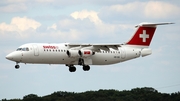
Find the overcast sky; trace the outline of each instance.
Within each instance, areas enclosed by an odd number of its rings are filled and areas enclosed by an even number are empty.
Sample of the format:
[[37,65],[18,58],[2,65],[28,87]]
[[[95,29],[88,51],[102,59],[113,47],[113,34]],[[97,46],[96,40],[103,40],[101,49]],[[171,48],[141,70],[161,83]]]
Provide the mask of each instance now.
[[[0,99],[7,98],[7,99],[18,98],[23,98],[24,95],[31,94],[35,94],[42,96],[53,93],[55,91],[63,91],[82,92],[90,90],[108,89],[127,90],[138,87],[152,87],[163,93],[171,93],[180,91],[180,14],[180,0],[165,0],[161,1],[147,0],[140,0],[136,1],[132,0],[72,0],[14,0],[1,0],[0,5],[0,44],[1,48],[0,53]],[[20,69],[16,70],[14,67],[16,63],[5,59],[6,55],[15,50],[21,45],[27,43],[59,43],[63,42],[78,43],[124,43],[131,37],[135,30],[134,26],[142,22],[173,22],[176,24],[159,26],[158,27],[150,46],[154,54],[149,56],[112,65],[100,66],[91,66],[91,70],[87,72],[83,71],[81,66],[77,66],[77,69],[75,73],[69,73],[67,66],[61,65],[20,64]]]

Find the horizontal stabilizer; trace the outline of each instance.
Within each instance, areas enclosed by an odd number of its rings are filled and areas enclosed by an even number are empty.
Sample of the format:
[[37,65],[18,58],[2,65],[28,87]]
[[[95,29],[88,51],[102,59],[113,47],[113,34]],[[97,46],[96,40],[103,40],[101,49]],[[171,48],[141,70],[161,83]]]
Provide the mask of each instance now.
[[162,25],[173,24],[175,23],[167,22],[165,23],[139,23],[141,24],[134,26],[137,27],[141,26],[148,27],[156,27],[158,25]]

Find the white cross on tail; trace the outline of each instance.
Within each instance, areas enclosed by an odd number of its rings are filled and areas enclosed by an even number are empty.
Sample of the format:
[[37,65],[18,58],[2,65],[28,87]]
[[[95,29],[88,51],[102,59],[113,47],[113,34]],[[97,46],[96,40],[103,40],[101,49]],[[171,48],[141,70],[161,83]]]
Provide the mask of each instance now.
[[146,42],[146,38],[149,38],[149,34],[146,34],[146,30],[143,30],[143,34],[140,34],[139,37],[143,39],[143,42]]

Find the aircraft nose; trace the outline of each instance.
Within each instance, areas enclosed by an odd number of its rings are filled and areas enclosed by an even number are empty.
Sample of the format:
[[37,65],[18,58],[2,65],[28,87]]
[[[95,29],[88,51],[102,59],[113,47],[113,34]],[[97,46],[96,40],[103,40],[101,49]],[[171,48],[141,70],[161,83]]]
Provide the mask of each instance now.
[[19,62],[21,57],[21,54],[16,52],[13,52],[9,54],[6,56],[6,59],[13,61]]
[[11,60],[13,59],[13,55],[12,54],[8,54],[6,57],[6,59]]

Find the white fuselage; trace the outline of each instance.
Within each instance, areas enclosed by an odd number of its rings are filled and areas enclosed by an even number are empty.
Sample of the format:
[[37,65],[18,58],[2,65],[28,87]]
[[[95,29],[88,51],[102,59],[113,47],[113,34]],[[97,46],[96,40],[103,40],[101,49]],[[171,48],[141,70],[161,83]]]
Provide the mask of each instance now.
[[109,43],[101,44],[89,44],[81,43],[83,44],[65,43],[58,44],[40,43],[33,43],[25,44],[21,46],[15,51],[11,53],[6,56],[6,59],[17,62],[16,63],[15,67],[17,70],[20,66],[19,67],[18,63],[22,63],[43,64],[64,64],[69,67],[69,71],[71,72],[75,72],[77,68],[73,65],[79,65],[83,66],[83,70],[85,71],[89,71],[90,70],[90,66],[88,65],[104,65],[113,64],[121,62],[140,57],[141,56],[143,57],[151,54],[152,53],[151,49],[148,48],[150,44],[156,29],[157,25],[161,25],[174,24],[172,23],[142,23],[138,25],[137,24],[137,29],[134,34],[130,40],[123,44],[113,44]]
[[[81,56],[69,57],[67,54],[67,52],[70,48],[63,43],[64,44],[55,44],[37,43],[29,43],[31,44],[26,44],[19,47],[18,49],[21,48],[21,50],[17,50],[8,55],[11,57],[10,55],[18,55],[13,57],[11,60],[19,63],[24,63],[43,64],[67,64],[78,65],[78,60],[80,57]],[[117,63],[125,61],[131,59],[135,58],[140,57],[141,53],[141,49],[139,48],[134,48],[123,45],[122,46],[118,48],[118,50],[111,49],[108,51],[100,50],[99,52],[95,52],[95,54],[90,56],[84,57],[82,57],[87,65],[104,65]],[[24,49],[23,51],[23,48],[28,48],[28,50]]]

